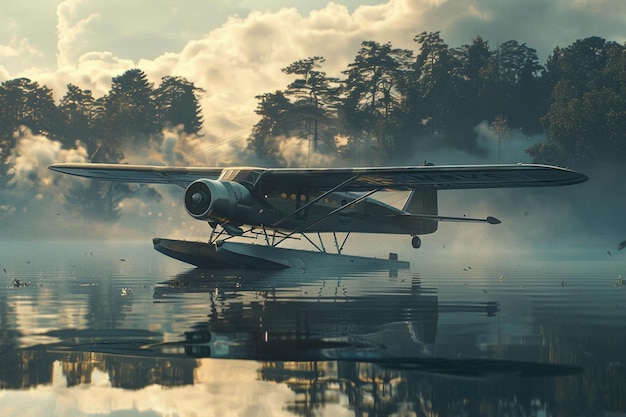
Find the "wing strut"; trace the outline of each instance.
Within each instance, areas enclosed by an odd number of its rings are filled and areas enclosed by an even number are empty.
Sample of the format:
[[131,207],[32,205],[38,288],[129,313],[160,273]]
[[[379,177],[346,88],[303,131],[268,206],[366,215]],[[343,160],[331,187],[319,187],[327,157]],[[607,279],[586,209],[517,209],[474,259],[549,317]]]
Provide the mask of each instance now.
[[321,200],[325,197],[338,190],[358,178],[358,176],[354,176],[327,191],[291,213],[272,224],[273,229],[288,219],[294,216],[300,212],[304,210],[313,204]]
[[[325,248],[321,248],[307,236],[303,234],[302,236],[316,249],[320,252],[325,253]],[[321,242],[321,238],[320,236],[320,240]],[[323,246],[323,241],[322,244]],[[319,237],[319,234],[318,235]]]
[[314,222],[298,228],[285,235],[281,240],[274,244],[275,247],[294,234],[302,232],[320,223],[328,218],[333,215],[339,212],[352,205],[358,204],[367,198],[371,195],[379,191],[379,189],[375,188],[367,193],[352,201],[348,202],[319,219]]
[[350,235],[350,232],[347,232],[346,236],[345,236],[341,245],[340,247],[338,241],[336,233],[337,232],[333,232],[333,235],[335,244],[338,254],[342,254],[341,253]]

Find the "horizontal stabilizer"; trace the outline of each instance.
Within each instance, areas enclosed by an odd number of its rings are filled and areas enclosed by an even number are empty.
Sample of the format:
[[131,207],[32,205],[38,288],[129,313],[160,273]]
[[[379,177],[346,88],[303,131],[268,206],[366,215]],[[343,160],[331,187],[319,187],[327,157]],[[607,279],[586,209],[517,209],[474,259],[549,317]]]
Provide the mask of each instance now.
[[494,217],[490,216],[486,218],[480,218],[458,217],[445,216],[433,215],[411,214],[405,214],[398,216],[400,217],[413,220],[427,220],[441,222],[467,222],[478,223],[499,224],[502,222],[500,220]]

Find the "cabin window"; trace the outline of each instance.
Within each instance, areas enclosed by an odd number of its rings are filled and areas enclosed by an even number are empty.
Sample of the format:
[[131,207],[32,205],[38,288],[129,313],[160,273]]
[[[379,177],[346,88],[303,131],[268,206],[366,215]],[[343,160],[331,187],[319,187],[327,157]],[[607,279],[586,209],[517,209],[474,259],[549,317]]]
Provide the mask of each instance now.
[[259,179],[263,171],[264,170],[238,169],[224,169],[219,177],[220,180],[225,180],[239,182],[251,190],[255,185]]
[[290,196],[290,198],[292,201],[296,201],[297,199],[297,195],[294,193],[293,192]]
[[305,194],[301,194],[300,197],[300,202],[306,202],[307,200],[306,196]]
[[323,203],[327,205],[328,205],[330,201],[329,198],[325,197],[323,200]]
[[286,200],[287,198],[287,194],[286,192],[282,192],[281,195],[281,199]]

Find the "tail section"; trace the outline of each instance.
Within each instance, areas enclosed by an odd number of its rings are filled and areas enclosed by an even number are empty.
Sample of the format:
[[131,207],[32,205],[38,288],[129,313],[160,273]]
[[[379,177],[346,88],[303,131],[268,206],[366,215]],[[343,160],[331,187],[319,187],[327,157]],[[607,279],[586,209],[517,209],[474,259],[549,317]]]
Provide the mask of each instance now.
[[[437,190],[412,190],[409,195],[404,205],[403,210],[408,213],[412,214],[430,216],[438,216],[438,207]],[[412,231],[416,235],[433,233],[437,230],[438,222],[437,220],[423,219],[415,224],[416,230]]]

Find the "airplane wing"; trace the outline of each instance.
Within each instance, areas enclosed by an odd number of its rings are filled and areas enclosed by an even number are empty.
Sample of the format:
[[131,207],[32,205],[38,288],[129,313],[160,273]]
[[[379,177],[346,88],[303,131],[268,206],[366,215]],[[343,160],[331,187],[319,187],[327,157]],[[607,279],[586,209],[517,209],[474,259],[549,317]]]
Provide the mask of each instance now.
[[514,165],[477,165],[386,167],[360,168],[323,168],[297,169],[283,168],[266,170],[260,178],[261,184],[270,185],[274,183],[292,183],[305,188],[327,190],[342,184],[340,191],[366,191],[374,189],[385,190],[404,190],[421,189],[444,190],[490,188],[531,187],[560,186],[580,183],[589,179],[584,175],[568,169],[545,165],[529,164],[518,164]]
[[52,170],[63,173],[97,180],[127,182],[163,184],[175,184],[183,187],[200,178],[217,179],[224,169],[232,172],[255,171],[259,174],[257,179],[260,189],[271,189],[291,185],[304,188],[323,190],[336,189],[340,191],[401,190],[424,189],[443,190],[490,188],[533,187],[560,186],[580,183],[589,179],[584,175],[568,169],[545,165],[528,164],[506,165],[409,166],[403,167],[339,168],[222,168],[176,167],[110,164],[62,164],[48,166]]
[[186,187],[194,181],[200,178],[217,179],[222,172],[222,168],[177,167],[137,165],[115,164],[81,163],[61,163],[50,165],[48,168],[54,171],[76,176],[97,180],[119,182],[145,183],[158,184],[175,184],[184,187]]

